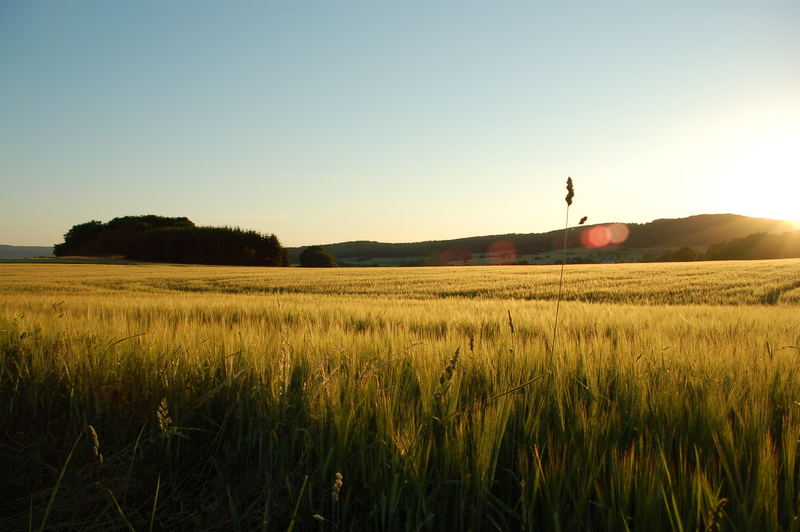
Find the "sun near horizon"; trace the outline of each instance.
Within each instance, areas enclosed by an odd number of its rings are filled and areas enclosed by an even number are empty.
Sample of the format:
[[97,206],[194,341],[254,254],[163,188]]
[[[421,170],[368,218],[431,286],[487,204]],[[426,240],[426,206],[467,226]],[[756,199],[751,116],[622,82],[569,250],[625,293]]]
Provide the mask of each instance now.
[[716,201],[720,208],[727,209],[731,212],[748,216],[780,219],[793,222],[800,228],[800,140],[800,127],[793,131],[777,130],[751,139],[746,143],[734,145],[730,159],[724,164],[717,182]]

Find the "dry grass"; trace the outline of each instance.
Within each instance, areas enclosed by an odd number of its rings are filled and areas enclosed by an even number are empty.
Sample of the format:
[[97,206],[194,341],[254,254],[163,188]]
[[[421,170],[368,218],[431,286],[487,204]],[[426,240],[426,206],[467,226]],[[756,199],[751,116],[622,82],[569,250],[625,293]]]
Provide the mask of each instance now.
[[796,297],[799,260],[678,265],[570,266],[555,357],[549,362],[545,352],[558,290],[558,267],[440,268],[324,271],[156,266],[0,265],[0,393],[4,431],[0,444],[0,464],[8,477],[0,498],[0,526],[12,530],[47,523],[48,528],[168,527],[306,529],[310,527],[391,530],[460,528],[554,530],[795,529],[800,505],[797,441],[800,434],[800,309]]

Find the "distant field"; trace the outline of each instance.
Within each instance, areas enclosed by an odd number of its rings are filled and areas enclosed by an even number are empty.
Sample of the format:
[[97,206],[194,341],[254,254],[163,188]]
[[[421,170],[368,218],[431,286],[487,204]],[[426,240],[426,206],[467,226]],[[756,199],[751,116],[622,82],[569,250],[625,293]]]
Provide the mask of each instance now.
[[[189,294],[225,295],[301,294],[334,297],[366,296],[371,299],[404,299],[459,298],[489,300],[554,300],[558,294],[559,266],[524,266],[446,267],[326,269],[233,267],[211,267],[186,265],[126,264],[26,264],[0,264],[0,294],[67,294],[76,295],[127,294],[140,296],[146,294],[174,295]],[[800,284],[800,260],[791,260],[599,265],[568,265],[565,272],[564,300],[601,303],[694,304],[727,305],[797,303]]]
[[[800,511],[800,260],[567,266],[557,334],[552,337],[560,267],[540,266],[312,270],[150,265],[0,264],[0,467],[6,479],[0,490],[0,528],[158,528],[402,530],[480,529],[485,530],[797,530]],[[337,492],[336,472],[344,476]]]
[[[625,262],[642,262],[647,254],[657,256],[667,248],[629,248],[618,246],[610,246],[596,249],[581,247],[568,249],[566,253],[567,262],[585,262],[602,263]],[[515,255],[511,257],[494,255],[490,253],[473,253],[469,259],[452,261],[448,265],[457,266],[468,265],[472,266],[481,265],[515,264],[520,265],[548,265],[559,264],[565,257],[559,249],[532,254],[525,254]],[[346,257],[338,259],[341,265],[356,267],[363,266],[403,266],[426,260],[427,257],[416,256],[398,257]],[[299,265],[299,258],[295,257],[294,265]],[[700,246],[700,251],[705,246]]]

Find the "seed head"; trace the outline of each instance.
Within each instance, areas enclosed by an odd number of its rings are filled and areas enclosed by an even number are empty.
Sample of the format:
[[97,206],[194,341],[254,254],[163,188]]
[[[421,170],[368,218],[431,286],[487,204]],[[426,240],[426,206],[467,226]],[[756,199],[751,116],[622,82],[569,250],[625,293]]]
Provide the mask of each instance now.
[[98,468],[103,462],[103,457],[100,451],[99,443],[99,439],[95,430],[93,426],[89,425],[87,428],[88,435],[90,440],[91,449],[91,453]]
[[460,347],[459,345],[440,375],[438,387],[434,393],[434,397],[435,401],[439,402],[450,387],[452,377],[459,359],[460,351]]
[[156,416],[159,428],[164,433],[168,431],[172,422],[169,412],[166,398],[162,398],[162,399],[157,409]]
[[579,225],[583,225],[586,222],[588,218],[587,216],[584,216],[580,219],[579,224]]
[[729,502],[727,498],[721,498],[716,504],[714,508],[709,511],[708,516],[706,530],[708,532],[718,532],[720,529],[720,523],[725,514],[724,509],[728,502]]
[[571,206],[573,197],[574,197],[574,191],[573,182],[571,177],[568,177],[567,180],[567,187],[566,187],[568,192],[565,198],[565,200],[568,206]]
[[340,497],[340,493],[343,485],[343,477],[341,473],[337,472],[335,475],[335,479],[331,490],[331,494],[333,502],[338,502]]
[[448,363],[443,372],[440,376],[440,385],[444,386],[450,381],[459,359],[460,349],[460,345],[456,350],[451,358]]

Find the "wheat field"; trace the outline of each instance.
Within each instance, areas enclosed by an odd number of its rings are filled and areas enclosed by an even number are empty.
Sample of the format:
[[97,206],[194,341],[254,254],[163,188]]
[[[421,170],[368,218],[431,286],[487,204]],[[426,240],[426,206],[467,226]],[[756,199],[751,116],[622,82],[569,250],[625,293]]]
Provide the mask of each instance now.
[[319,270],[152,265],[0,264],[0,394],[2,407],[0,527],[7,529],[443,530],[798,530],[800,510],[800,260],[711,263],[567,266],[558,327],[553,333],[559,267],[364,268]]

